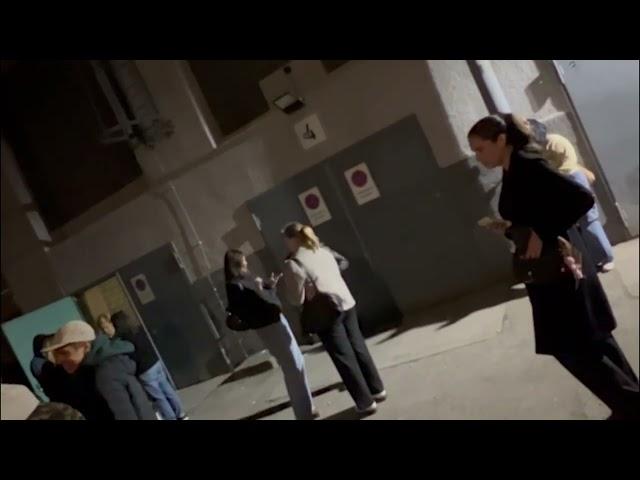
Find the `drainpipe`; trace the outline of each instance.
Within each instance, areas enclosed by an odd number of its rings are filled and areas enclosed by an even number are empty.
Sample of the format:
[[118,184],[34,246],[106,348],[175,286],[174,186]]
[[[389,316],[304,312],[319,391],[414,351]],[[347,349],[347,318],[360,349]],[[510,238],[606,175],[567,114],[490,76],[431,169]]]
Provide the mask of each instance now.
[[[197,278],[206,278],[222,314],[226,313],[226,305],[214,283],[210,276],[212,268],[206,248],[200,237],[188,211],[183,202],[173,182],[169,181],[164,189],[155,190],[155,194],[165,201],[170,210],[173,211],[175,219],[182,230],[188,231],[184,238],[188,253],[191,259]],[[207,316],[213,329],[214,335],[218,341],[217,345],[230,371],[234,369],[224,346],[220,341],[221,336],[207,311]],[[151,151],[162,175],[166,172],[164,165],[159,156],[155,151]],[[237,338],[246,360],[249,356],[241,343],[241,338]],[[194,253],[197,248],[200,252],[199,256]],[[169,196],[173,197],[173,203],[169,198]],[[189,237],[193,239],[192,243]]]
[[491,60],[468,60],[469,67],[479,89],[485,103],[490,113],[511,113],[511,108],[491,64]]

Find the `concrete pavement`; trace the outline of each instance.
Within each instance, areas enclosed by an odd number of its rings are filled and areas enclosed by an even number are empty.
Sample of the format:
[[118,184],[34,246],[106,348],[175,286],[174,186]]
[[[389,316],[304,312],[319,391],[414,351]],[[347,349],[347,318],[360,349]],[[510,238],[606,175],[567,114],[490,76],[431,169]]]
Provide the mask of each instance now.
[[[608,416],[609,410],[551,357],[535,355],[530,305],[522,289],[495,286],[408,318],[399,330],[382,333],[367,341],[390,395],[371,419],[601,419]],[[193,419],[293,419],[280,371],[267,353],[254,356],[239,368],[233,377],[220,377],[180,392]],[[601,278],[619,322],[615,335],[634,368],[638,372],[638,239],[615,246],[617,269]],[[305,353],[309,380],[323,419],[356,419],[349,395],[342,388],[337,374],[326,353],[318,347]]]

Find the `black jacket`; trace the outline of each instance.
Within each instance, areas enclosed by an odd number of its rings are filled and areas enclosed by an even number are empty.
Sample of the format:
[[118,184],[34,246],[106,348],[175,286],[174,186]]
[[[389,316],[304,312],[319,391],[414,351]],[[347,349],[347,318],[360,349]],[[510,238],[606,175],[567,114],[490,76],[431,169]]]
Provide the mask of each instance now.
[[148,336],[142,327],[138,327],[136,330],[130,329],[118,329],[116,332],[117,336],[133,344],[136,350],[130,355],[137,365],[136,372],[138,376],[146,372],[160,360]]
[[583,279],[576,283],[572,277],[547,284],[527,284],[527,289],[532,306],[537,352],[549,354],[572,352],[588,348],[592,342],[603,339],[615,328],[616,322],[605,293],[599,281],[595,266],[591,260],[577,224],[579,220],[595,204],[593,194],[577,183],[551,169],[543,159],[517,151],[512,155],[509,170],[504,172],[499,207],[500,215],[517,227],[527,227],[535,231],[543,242],[543,254],[557,247],[557,236],[568,239],[583,255]]
[[106,401],[116,420],[156,420],[155,413],[147,395],[136,376],[136,363],[127,355],[134,351],[134,347],[131,343],[118,339],[110,339],[105,335],[100,333],[92,343],[91,349],[83,361],[84,366],[95,367],[95,384],[98,391]]
[[96,387],[95,374],[95,368],[87,366],[82,366],[73,374],[68,374],[63,368],[41,358],[35,358],[32,362],[32,372],[50,401],[69,405],[80,412],[88,420],[113,420],[114,416],[105,400],[99,393]]
[[253,329],[258,329],[270,325],[279,321],[281,313],[281,309],[279,301],[274,290],[265,289],[262,296],[258,295],[254,290],[236,282],[231,282],[226,285],[228,301],[228,311],[237,316]]

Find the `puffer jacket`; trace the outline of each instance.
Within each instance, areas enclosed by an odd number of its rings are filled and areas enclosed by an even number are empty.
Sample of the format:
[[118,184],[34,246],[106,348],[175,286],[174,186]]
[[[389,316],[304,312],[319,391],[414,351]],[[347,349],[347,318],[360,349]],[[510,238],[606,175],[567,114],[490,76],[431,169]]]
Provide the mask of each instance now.
[[146,393],[136,377],[136,364],[128,355],[134,351],[134,347],[131,343],[118,339],[110,339],[105,335],[100,333],[92,343],[91,349],[86,356],[83,362],[84,365],[95,367],[95,375],[96,387],[98,391],[106,401],[116,420],[156,420],[155,413]]

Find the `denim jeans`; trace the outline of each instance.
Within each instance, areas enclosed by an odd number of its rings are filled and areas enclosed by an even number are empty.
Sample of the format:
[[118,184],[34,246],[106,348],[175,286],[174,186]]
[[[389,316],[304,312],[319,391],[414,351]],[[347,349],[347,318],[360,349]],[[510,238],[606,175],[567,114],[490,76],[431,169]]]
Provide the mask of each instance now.
[[298,345],[284,316],[281,316],[280,321],[262,328],[255,330],[265,346],[277,361],[283,372],[286,387],[296,419],[301,420],[308,420],[313,418],[312,412],[313,406],[311,393],[307,381],[303,356]]
[[159,412],[164,420],[174,420],[185,416],[185,412],[183,408],[182,403],[177,393],[170,382],[165,372],[162,362],[159,361],[148,370],[139,376],[140,382],[151,399],[153,400],[154,406]]

